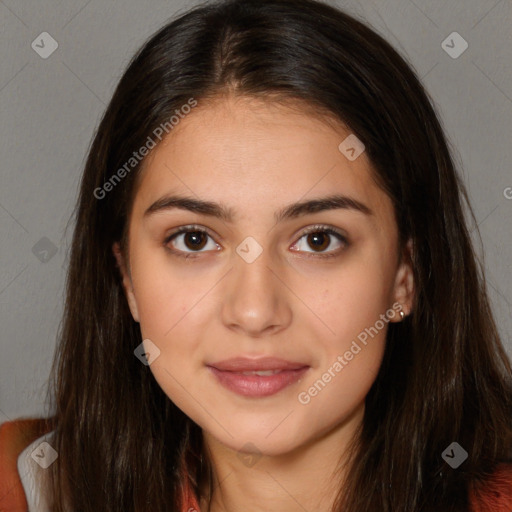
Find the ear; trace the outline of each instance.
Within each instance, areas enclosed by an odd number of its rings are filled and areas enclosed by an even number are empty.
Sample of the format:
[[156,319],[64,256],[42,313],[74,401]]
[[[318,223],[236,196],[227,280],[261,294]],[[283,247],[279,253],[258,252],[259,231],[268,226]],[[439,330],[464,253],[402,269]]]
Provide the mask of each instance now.
[[136,299],[134,293],[133,285],[129,271],[127,270],[123,255],[121,251],[119,243],[115,242],[112,247],[113,253],[117,261],[117,265],[120,270],[123,286],[128,303],[132,316],[136,322],[140,322]]
[[[399,304],[401,309],[406,317],[410,314],[413,308],[415,289],[413,266],[413,244],[411,239],[409,239],[404,248],[399,266],[396,274],[393,292],[393,296],[394,304]],[[395,319],[391,321],[399,322],[402,320],[400,315],[395,315]]]

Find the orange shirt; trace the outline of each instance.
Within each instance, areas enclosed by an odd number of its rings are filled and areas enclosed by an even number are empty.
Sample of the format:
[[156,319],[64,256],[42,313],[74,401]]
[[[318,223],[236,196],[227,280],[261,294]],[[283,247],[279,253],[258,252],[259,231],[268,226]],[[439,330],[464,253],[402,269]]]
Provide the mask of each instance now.
[[[26,512],[28,507],[23,485],[20,478],[17,465],[19,456],[27,446],[50,431],[44,419],[20,419],[20,420],[4,422],[0,427],[0,511],[5,512]],[[470,491],[471,512],[512,512],[512,465],[500,465],[486,487],[477,493]],[[200,512],[197,499],[190,488],[186,486],[183,491],[184,505],[182,512]]]

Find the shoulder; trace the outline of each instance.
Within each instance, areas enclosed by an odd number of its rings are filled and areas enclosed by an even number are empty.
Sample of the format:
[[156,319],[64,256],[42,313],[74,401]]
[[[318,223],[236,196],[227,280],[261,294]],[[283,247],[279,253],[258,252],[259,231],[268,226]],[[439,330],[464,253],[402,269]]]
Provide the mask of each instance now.
[[[45,484],[44,476],[45,470],[58,456],[52,445],[54,431],[49,421],[45,419],[21,419],[0,424],[0,511],[19,512],[50,512],[44,490]],[[184,484],[182,488],[183,496],[184,512],[200,512],[197,498],[191,488]]]
[[14,512],[32,510],[28,507],[26,490],[25,485],[29,486],[30,478],[36,476],[37,471],[33,471],[35,463],[31,465],[27,459],[33,451],[35,443],[38,439],[44,440],[45,434],[50,434],[51,426],[49,420],[38,418],[30,418],[5,422],[0,425],[0,509]]
[[472,507],[472,512],[512,512],[512,464],[499,464],[491,475],[484,479],[480,479],[471,486],[470,493],[470,499]]

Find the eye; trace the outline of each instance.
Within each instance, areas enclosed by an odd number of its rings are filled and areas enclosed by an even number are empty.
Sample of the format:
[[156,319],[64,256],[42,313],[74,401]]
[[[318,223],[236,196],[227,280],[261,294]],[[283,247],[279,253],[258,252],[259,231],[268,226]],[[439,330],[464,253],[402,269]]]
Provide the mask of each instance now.
[[[172,253],[185,258],[194,257],[193,253],[201,251],[207,244],[207,237],[211,237],[208,231],[198,226],[193,225],[191,226],[184,226],[180,228],[175,232],[166,238],[164,242],[165,247],[172,242],[178,247],[177,249],[169,248]],[[211,250],[218,250],[218,244],[213,243],[213,247],[208,248]],[[188,252],[189,248],[192,252]]]
[[[304,251],[309,252],[318,253],[318,257],[330,257],[337,256],[340,251],[338,250],[329,250],[325,255],[324,253],[327,248],[332,247],[332,237],[335,237],[342,248],[349,245],[347,239],[343,234],[328,226],[317,225],[307,229],[298,241],[291,247],[296,247],[298,251],[304,250],[306,244],[315,249],[312,251]],[[305,243],[301,242],[305,237]]]
[[[164,239],[164,246],[175,255],[186,258],[196,257],[193,253],[200,253],[206,246],[206,250],[219,250],[220,246],[213,241],[213,237],[208,230],[196,225],[190,225],[182,227]],[[336,238],[341,247],[349,245],[348,241],[344,235],[336,230],[328,226],[317,225],[307,229],[296,243],[292,247],[294,251],[301,251],[315,253],[320,257],[331,257],[336,256],[341,251],[332,250],[332,236]],[[301,241],[306,237],[306,243],[313,247],[314,251],[304,251],[304,245]],[[208,249],[207,244],[207,238],[212,238],[212,244]],[[331,250],[325,252],[325,250],[331,246]]]

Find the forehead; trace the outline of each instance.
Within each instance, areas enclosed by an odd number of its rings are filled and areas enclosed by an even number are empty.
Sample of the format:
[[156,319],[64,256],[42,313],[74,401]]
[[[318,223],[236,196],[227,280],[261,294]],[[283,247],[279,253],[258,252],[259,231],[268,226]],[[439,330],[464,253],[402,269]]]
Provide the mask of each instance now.
[[308,196],[323,196],[336,192],[355,197],[362,202],[373,204],[372,209],[390,209],[389,199],[374,182],[372,166],[364,151],[354,160],[350,161],[340,147],[348,137],[356,137],[347,127],[335,119],[321,117],[311,106],[299,103],[288,105],[246,97],[224,97],[219,100],[198,105],[180,121],[147,158],[140,179],[133,209],[143,215],[142,209],[166,193],[180,193],[233,204],[233,212],[261,213],[264,206],[278,207]]

